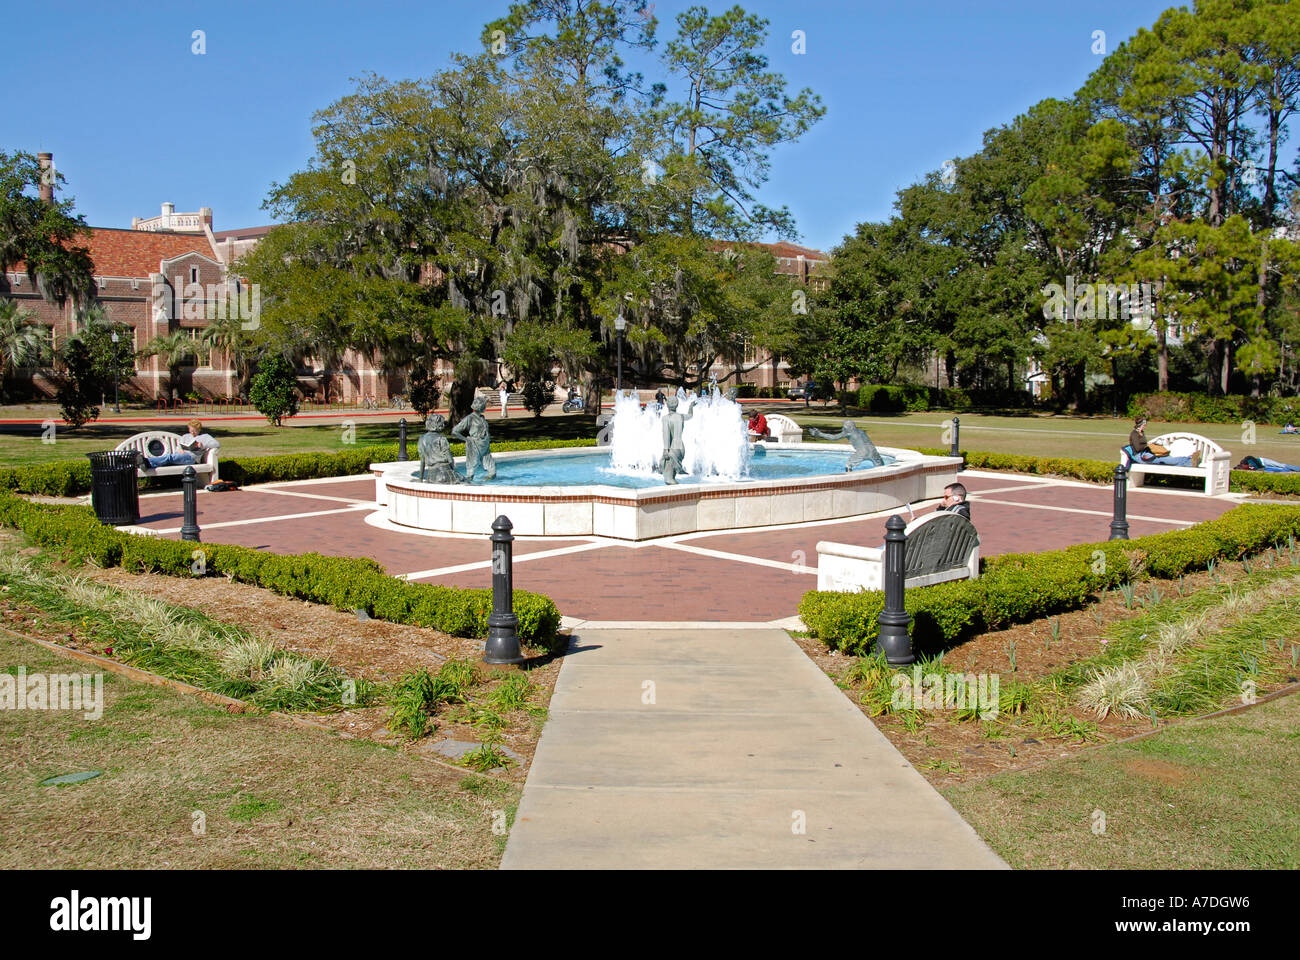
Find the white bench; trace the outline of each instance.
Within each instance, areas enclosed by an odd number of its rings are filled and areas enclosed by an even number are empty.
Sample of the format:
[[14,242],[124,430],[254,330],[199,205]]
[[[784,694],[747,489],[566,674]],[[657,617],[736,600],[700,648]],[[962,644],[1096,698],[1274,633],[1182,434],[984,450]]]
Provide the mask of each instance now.
[[1204,492],[1208,495],[1226,494],[1229,490],[1231,466],[1231,453],[1212,441],[1199,435],[1188,433],[1168,433],[1149,440],[1148,444],[1156,443],[1172,450],[1177,441],[1191,441],[1202,456],[1198,466],[1177,466],[1143,462],[1130,456],[1130,446],[1121,447],[1121,464],[1134,480],[1134,486],[1143,486],[1147,474],[1157,474],[1198,477],[1204,479]]
[[797,443],[803,441],[803,430],[794,420],[787,416],[780,414],[770,414],[766,416],[769,433],[774,442],[783,443]]
[[[979,577],[979,538],[971,522],[954,513],[937,511],[916,519],[905,528],[907,547],[905,554],[905,588],[921,587],[958,579]],[[884,547],[870,547],[823,541],[817,544],[818,562],[818,590],[844,592],[884,589]]]
[[[182,447],[180,435],[159,431],[150,431],[133,435],[120,443],[114,450],[119,451],[137,451],[149,456],[162,455],[149,451],[149,444],[156,439],[163,444],[163,455],[181,452],[196,452]],[[207,475],[209,484],[218,480],[218,464],[219,444],[215,447],[207,449],[200,458],[196,455],[196,463],[192,464],[196,474]],[[137,469],[138,477],[151,477],[181,475],[188,465],[169,465],[156,468]]]

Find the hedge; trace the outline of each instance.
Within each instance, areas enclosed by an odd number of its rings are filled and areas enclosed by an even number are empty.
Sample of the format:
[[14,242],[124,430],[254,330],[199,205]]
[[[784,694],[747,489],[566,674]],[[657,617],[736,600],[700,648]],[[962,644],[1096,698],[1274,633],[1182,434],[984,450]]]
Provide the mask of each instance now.
[[1128,411],[1130,416],[1144,415],[1154,420],[1170,422],[1221,423],[1240,423],[1248,419],[1260,424],[1279,424],[1300,419],[1300,397],[1281,398],[1268,396],[1254,397],[1236,395],[1218,396],[1196,393],[1165,392],[1135,395],[1129,400]]
[[[395,443],[345,449],[334,453],[310,452],[254,457],[222,458],[219,464],[221,478],[244,484],[303,480],[354,475],[366,472],[370,463],[396,461],[398,448]],[[32,495],[55,496],[74,496],[91,491],[89,460],[82,459],[0,469],[0,489]],[[492,444],[495,452],[523,450],[595,446],[595,439],[512,441]],[[464,455],[464,443],[452,443],[452,455]],[[167,481],[150,479],[143,482],[145,486],[160,486]],[[415,453],[416,433],[410,440],[408,452]]]
[[[412,583],[386,574],[378,563],[369,559],[324,556],[317,553],[281,555],[242,546],[192,543],[129,533],[101,524],[87,506],[33,503],[7,492],[0,492],[0,524],[18,529],[37,542],[75,561],[106,567],[120,566],[130,572],[156,572],[178,576],[192,576],[193,550],[202,549],[206,574],[219,574],[287,596],[329,605],[341,610],[363,609],[380,620],[438,629],[460,637],[484,638],[492,605],[491,591]],[[512,606],[518,618],[521,642],[557,653],[565,644],[557,635],[561,615],[550,597],[515,589]]]
[[[1111,483],[1117,462],[1058,457],[1043,457],[962,450],[966,469],[984,469],[1070,478],[1099,483]],[[1231,489],[1285,495],[1300,495],[1300,474],[1233,470],[1230,474]],[[917,451],[929,455],[950,456],[950,448],[924,447]]]
[[[942,650],[974,634],[1083,607],[1091,595],[1128,581],[1149,578],[1167,579],[1204,569],[1210,561],[1240,559],[1300,536],[1300,507],[1271,504],[1243,504],[1216,519],[1190,528],[1123,541],[1110,541],[1033,554],[1008,554],[985,560],[980,579],[950,582],[905,592],[905,606],[912,619],[910,630],[916,648],[928,651]],[[831,647],[855,655],[867,654],[876,639],[885,594],[879,591],[850,593],[810,591],[800,600],[799,615],[811,633]]]

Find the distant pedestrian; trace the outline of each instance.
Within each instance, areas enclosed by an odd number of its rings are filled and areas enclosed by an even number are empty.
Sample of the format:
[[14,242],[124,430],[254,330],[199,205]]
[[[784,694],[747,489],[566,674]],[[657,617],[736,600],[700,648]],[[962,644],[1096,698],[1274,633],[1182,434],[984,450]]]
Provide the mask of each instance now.
[[499,391],[501,411],[502,418],[508,418],[508,408],[509,391],[504,381],[500,386]]

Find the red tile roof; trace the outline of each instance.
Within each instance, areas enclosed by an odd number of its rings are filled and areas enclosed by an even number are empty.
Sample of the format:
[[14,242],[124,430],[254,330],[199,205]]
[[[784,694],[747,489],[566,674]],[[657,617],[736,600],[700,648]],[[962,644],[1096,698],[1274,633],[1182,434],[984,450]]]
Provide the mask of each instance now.
[[197,253],[216,260],[211,246],[204,235],[155,232],[108,228],[91,228],[91,235],[87,243],[94,265],[94,273],[98,276],[145,278],[159,270],[160,262],[190,253]]

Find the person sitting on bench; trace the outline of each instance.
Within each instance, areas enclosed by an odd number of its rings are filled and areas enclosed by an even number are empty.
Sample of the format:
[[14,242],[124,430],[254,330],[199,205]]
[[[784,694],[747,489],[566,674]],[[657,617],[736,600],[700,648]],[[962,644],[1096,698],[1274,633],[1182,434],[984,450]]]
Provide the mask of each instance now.
[[962,483],[951,483],[944,488],[945,497],[941,505],[937,507],[936,512],[944,511],[955,513],[970,521],[971,519],[970,504],[967,500],[967,491]]
[[1186,455],[1177,455],[1172,451],[1160,445],[1150,446],[1145,436],[1144,429],[1149,420],[1139,415],[1135,420],[1134,427],[1130,434],[1129,443],[1133,458],[1142,462],[1160,465],[1198,467],[1202,456],[1199,448]]
[[149,456],[137,450],[137,464],[140,469],[177,465],[197,464],[205,456],[208,449],[219,448],[220,444],[211,434],[204,433],[201,421],[194,419],[187,424],[188,433],[180,439],[179,444],[183,449],[173,453],[165,453],[159,456]]
[[755,411],[751,416],[747,425],[748,438],[752,442],[771,439],[771,434],[767,422],[766,417],[759,412]]

